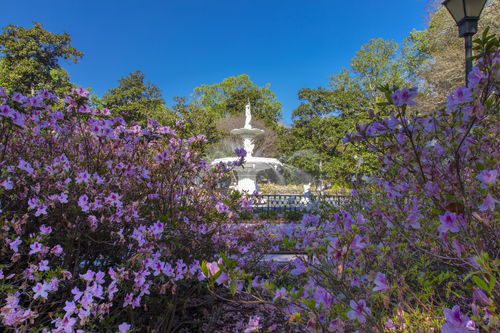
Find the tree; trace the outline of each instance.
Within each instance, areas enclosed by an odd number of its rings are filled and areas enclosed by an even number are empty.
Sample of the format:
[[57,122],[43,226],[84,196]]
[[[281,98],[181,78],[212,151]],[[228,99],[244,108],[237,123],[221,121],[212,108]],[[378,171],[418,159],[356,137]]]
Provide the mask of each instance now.
[[174,113],[177,120],[182,120],[188,131],[191,136],[204,135],[210,144],[216,142],[220,139],[220,133],[216,126],[217,118],[207,111],[208,110],[196,103],[188,103],[186,96],[175,96],[173,101],[177,102],[172,106],[172,112]]
[[71,36],[65,32],[61,34],[54,34],[43,29],[43,24],[33,22],[33,28],[27,29],[13,25],[9,25],[0,36],[0,85],[11,90],[27,95],[41,89],[48,89],[61,96],[65,93],[69,93],[74,86],[70,83],[68,74],[59,64],[60,59],[68,60],[77,64],[84,54],[71,46]]
[[144,82],[146,75],[139,71],[135,71],[128,76],[119,80],[119,86],[108,90],[102,97],[103,102],[111,109],[115,116],[122,116],[127,123],[132,122],[142,122],[148,118],[156,118],[163,113],[169,113],[164,107],[165,103],[162,97],[162,92],[156,85],[149,82]]
[[270,83],[261,88],[253,84],[248,75],[243,74],[236,77],[225,78],[221,83],[210,85],[203,85],[194,89],[190,102],[204,108],[205,112],[216,119],[221,119],[240,114],[244,109],[249,99],[252,107],[252,115],[256,118],[263,120],[266,125],[271,128],[276,128],[279,121],[282,117],[282,105],[276,99],[276,95],[270,89]]
[[[447,10],[442,6],[435,6],[437,1],[429,1],[429,7],[433,9],[429,11],[427,19],[429,24],[425,34],[426,41],[429,54],[432,60],[427,63],[427,66],[423,67],[419,74],[421,81],[421,87],[422,93],[417,101],[423,110],[435,110],[444,107],[447,102],[447,96],[450,91],[453,91],[457,88],[464,85],[465,81],[464,77],[465,73],[464,42],[458,35],[458,29],[455,22]],[[486,27],[490,27],[490,33],[500,34],[500,0],[492,0],[487,2],[478,23],[478,32],[475,36],[477,39],[482,34]]]
[[[288,163],[310,174],[314,178],[325,177],[342,182],[349,182],[361,166],[368,173],[375,172],[378,164],[375,155],[358,147],[343,144],[342,140],[347,132],[355,131],[356,124],[366,119],[368,110],[372,109],[385,115],[389,114],[389,109],[376,105],[382,96],[377,87],[384,84],[399,86],[406,85],[416,85],[417,74],[428,59],[425,46],[422,42],[424,36],[423,32],[413,31],[404,41],[402,47],[397,43],[380,39],[372,39],[359,50],[350,62],[350,69],[344,67],[339,74],[330,76],[329,89],[320,88],[312,89],[308,88],[300,90],[298,95],[301,105],[292,113],[293,125],[282,137],[280,149]],[[284,174],[289,181],[297,181],[297,172],[288,172]],[[324,167],[321,171],[319,165],[320,160]],[[359,159],[363,159],[364,163],[360,164]]]

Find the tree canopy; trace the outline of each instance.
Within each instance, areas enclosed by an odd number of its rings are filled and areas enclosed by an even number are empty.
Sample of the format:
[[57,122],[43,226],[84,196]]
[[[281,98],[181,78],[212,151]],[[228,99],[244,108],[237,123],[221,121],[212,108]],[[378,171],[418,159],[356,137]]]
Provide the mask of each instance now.
[[270,84],[260,87],[253,84],[248,75],[243,74],[236,77],[225,78],[222,82],[211,85],[202,85],[194,89],[190,102],[199,106],[205,109],[206,113],[217,119],[221,119],[240,114],[244,109],[249,99],[252,107],[252,114],[255,118],[260,119],[268,126],[275,129],[282,116],[282,104],[277,101],[275,93],[270,90]]
[[165,116],[164,113],[169,112],[164,109],[165,102],[162,96],[162,92],[156,85],[149,82],[145,82],[145,74],[138,70],[129,74],[127,77],[122,77],[118,82],[119,84],[117,88],[109,89],[102,97],[103,102],[115,115],[123,117],[125,121],[129,123],[134,121],[138,122],[143,121],[148,118],[161,118]]
[[32,29],[27,29],[13,25],[8,25],[0,36],[0,85],[11,90],[27,95],[32,94],[41,89],[48,89],[60,96],[70,91],[75,86],[70,82],[68,73],[59,65],[59,60],[64,59],[77,64],[84,54],[71,46],[71,36],[65,32],[61,34],[54,34],[45,30],[42,24],[34,22]]

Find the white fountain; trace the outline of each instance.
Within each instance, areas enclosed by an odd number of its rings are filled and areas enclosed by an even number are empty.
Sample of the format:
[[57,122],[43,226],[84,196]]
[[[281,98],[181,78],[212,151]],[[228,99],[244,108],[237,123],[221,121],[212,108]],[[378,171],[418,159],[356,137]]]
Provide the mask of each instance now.
[[[234,169],[238,176],[238,184],[232,187],[241,192],[246,192],[250,194],[259,190],[259,188],[256,182],[257,173],[260,171],[283,165],[280,161],[274,158],[256,157],[252,156],[253,150],[254,149],[253,138],[258,135],[264,133],[264,130],[252,128],[250,124],[252,116],[251,117],[250,103],[249,101],[245,108],[245,114],[246,118],[244,128],[238,129],[232,129],[231,134],[240,135],[243,139],[243,146],[247,153],[243,166]],[[215,165],[222,162],[223,163],[233,162],[239,159],[236,157],[228,157],[216,159],[210,164]]]

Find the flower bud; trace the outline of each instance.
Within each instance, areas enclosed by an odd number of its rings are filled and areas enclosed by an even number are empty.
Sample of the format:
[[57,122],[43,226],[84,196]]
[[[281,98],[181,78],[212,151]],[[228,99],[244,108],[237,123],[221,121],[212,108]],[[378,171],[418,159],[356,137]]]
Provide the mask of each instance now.
[[491,305],[491,301],[490,300],[487,296],[481,289],[478,288],[474,290],[473,295],[474,299],[479,300],[484,306],[488,306]]

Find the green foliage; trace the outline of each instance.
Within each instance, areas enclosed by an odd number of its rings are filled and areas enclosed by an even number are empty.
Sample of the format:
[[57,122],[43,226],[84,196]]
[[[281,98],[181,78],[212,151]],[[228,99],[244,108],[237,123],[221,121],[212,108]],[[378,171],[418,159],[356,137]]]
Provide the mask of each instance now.
[[297,221],[301,220],[303,216],[303,215],[301,212],[293,210],[287,210],[284,214],[284,218],[288,220]]
[[251,220],[253,217],[253,213],[250,211],[242,211],[238,213],[239,217],[241,218],[239,219],[246,220]]
[[[383,84],[396,86],[416,84],[418,71],[426,64],[428,56],[425,40],[425,33],[413,30],[404,41],[402,47],[397,43],[380,39],[372,39],[359,50],[350,62],[350,69],[343,68],[341,73],[330,76],[329,89],[320,88],[314,89],[307,88],[299,91],[298,96],[301,104],[292,114],[293,123],[291,129],[282,134],[280,149],[286,162],[311,175],[314,179],[327,178],[333,183],[346,184],[359,174],[372,174],[378,170],[377,156],[364,148],[342,143],[345,134],[356,130],[356,124],[367,122],[367,111],[371,109],[386,117],[391,111],[385,106],[381,106],[377,103],[386,97],[376,89]],[[300,182],[304,177],[294,170],[285,170],[284,175],[288,182]],[[324,168],[318,167],[321,161]]]
[[253,84],[248,75],[243,74],[236,77],[225,78],[221,83],[210,85],[205,85],[195,88],[190,100],[191,104],[196,104],[202,108],[206,114],[218,120],[224,118],[240,114],[244,109],[249,99],[251,104],[253,117],[260,119],[268,126],[274,129],[282,117],[282,105],[276,99],[276,95],[270,89],[270,83],[261,88]]
[[61,34],[54,34],[43,29],[43,24],[33,22],[33,28],[27,29],[14,25],[10,25],[3,29],[4,32],[0,35],[0,86],[26,95],[33,94],[37,91],[43,89],[50,90],[60,96],[71,91],[74,86],[70,81],[68,73],[58,64],[60,59],[69,60],[76,64],[84,54],[71,46],[71,36],[65,32]]
[[263,211],[259,213],[259,217],[260,219],[269,220],[274,220],[278,218],[277,212],[273,210],[269,210],[267,211]]
[[173,115],[169,115],[169,110],[164,108],[165,102],[162,97],[162,92],[156,85],[149,82],[145,82],[145,74],[140,71],[135,71],[128,76],[119,80],[119,86],[108,90],[101,99],[104,104],[111,109],[114,115],[123,117],[127,123],[136,122],[140,122],[144,124],[145,120],[149,118],[155,119],[162,123],[168,123],[171,118],[173,119]]

